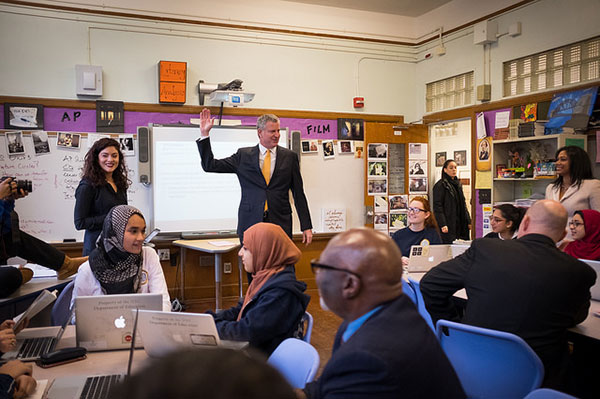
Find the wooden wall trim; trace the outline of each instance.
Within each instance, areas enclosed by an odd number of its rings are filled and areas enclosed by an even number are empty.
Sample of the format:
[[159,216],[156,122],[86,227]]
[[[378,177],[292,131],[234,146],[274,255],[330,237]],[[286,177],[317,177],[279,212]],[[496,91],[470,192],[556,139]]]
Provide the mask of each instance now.
[[[341,35],[276,28],[270,28],[259,26],[230,24],[226,23],[220,23],[191,19],[166,17],[140,14],[88,9],[80,7],[73,7],[14,0],[0,0],[0,3],[3,3],[62,11],[75,12],[114,17],[134,18],[153,21],[182,23],[223,28],[240,29],[273,33],[290,34],[334,39],[351,40],[366,42],[414,47],[420,46],[440,38],[437,34],[431,37],[415,43],[403,41]],[[443,37],[485,20],[498,16],[537,0],[525,0],[497,11],[483,16],[442,33]]]
[[[224,107],[223,111],[223,115],[234,116],[258,116],[268,113],[273,113],[282,118],[319,119],[329,119],[333,120],[339,118],[363,119],[369,122],[398,123],[400,124],[404,123],[404,116],[400,115],[368,114],[340,112],[310,111],[277,109],[245,108]],[[204,108],[210,108],[212,115],[218,115],[221,109],[217,106],[183,105],[182,106],[144,103],[124,103],[124,111],[156,113],[176,113],[189,114],[198,113]],[[90,109],[96,109],[96,104],[95,100],[73,100],[27,97],[0,96],[0,103],[15,103],[38,104],[48,107],[57,108]]]

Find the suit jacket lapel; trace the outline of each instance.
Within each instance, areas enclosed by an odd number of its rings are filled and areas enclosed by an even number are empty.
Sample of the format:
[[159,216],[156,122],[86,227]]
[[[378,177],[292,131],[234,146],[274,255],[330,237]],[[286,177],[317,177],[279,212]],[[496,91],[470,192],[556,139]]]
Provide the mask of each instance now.
[[273,171],[273,173],[271,177],[271,181],[273,181],[280,167],[281,163],[282,162],[283,162],[282,158],[283,154],[283,151],[281,151],[282,147],[281,146],[277,146],[276,154],[275,167]]

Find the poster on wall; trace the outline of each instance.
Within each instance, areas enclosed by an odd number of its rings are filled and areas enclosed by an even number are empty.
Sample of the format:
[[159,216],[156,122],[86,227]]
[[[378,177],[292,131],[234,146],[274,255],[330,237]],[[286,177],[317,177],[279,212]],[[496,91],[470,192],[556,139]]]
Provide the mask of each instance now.
[[476,170],[483,171],[487,171],[491,169],[490,148],[491,150],[491,137],[487,137],[482,139],[477,140],[477,151]]
[[405,162],[405,144],[401,143],[389,144],[389,157],[388,168],[389,192],[393,194],[401,194],[406,193],[405,182],[405,171],[406,167]]

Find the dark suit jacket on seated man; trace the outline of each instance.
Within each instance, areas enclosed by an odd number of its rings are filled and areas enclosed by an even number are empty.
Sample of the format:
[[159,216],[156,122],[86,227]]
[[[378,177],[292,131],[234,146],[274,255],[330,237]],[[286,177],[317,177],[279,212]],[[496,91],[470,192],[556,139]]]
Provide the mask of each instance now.
[[352,229],[333,238],[322,253],[319,261],[311,263],[315,273],[322,307],[329,309],[344,320],[337,333],[332,354],[319,379],[307,385],[304,390],[296,393],[301,397],[303,393],[309,398],[431,398],[464,398],[465,394],[455,373],[432,331],[418,313],[414,304],[402,291],[402,267],[401,254],[397,246],[388,236],[370,229]]
[[[312,240],[312,225],[306,197],[303,190],[303,183],[297,154],[278,145],[280,136],[279,132],[280,126],[279,119],[274,115],[264,115],[258,118],[257,124],[259,141],[259,146],[241,148],[230,157],[218,160],[213,157],[209,136],[213,123],[209,109],[204,109],[200,115],[200,123],[201,137],[197,142],[201,158],[203,170],[207,172],[228,173],[237,173],[242,192],[242,196],[238,212],[238,221],[237,234],[242,238],[243,232],[249,227],[260,222],[269,222],[281,226],[288,236],[292,237],[292,212],[289,200],[289,190],[291,189],[303,233],[303,243],[309,244]],[[271,171],[268,183],[262,171],[267,151],[271,152]]]
[[[447,319],[481,327],[514,333],[524,339],[539,356],[545,367],[544,386],[564,390],[568,364],[567,329],[581,322],[586,318],[590,302],[590,288],[595,282],[595,273],[589,266],[559,251],[554,244],[564,238],[567,212],[559,202],[544,200],[535,203],[527,212],[519,228],[518,240],[501,240],[486,238],[475,240],[465,253],[432,269],[422,278],[420,286],[426,305],[435,323],[438,319]],[[462,288],[466,289],[468,302],[464,316],[460,321],[452,300],[453,293]]]

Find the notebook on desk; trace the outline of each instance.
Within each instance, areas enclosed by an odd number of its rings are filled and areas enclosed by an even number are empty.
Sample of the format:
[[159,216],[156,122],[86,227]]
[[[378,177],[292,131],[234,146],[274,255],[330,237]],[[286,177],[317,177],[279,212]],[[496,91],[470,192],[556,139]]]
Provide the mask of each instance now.
[[136,342],[136,338],[138,318],[137,311],[133,311],[133,328],[132,339],[129,345],[129,356],[128,361],[127,374],[98,375],[92,376],[75,376],[54,379],[46,397],[48,399],[71,399],[75,398],[86,399],[108,399],[113,388],[131,375],[131,370]]
[[411,246],[408,264],[408,272],[418,273],[419,272],[426,272],[435,266],[442,262],[452,258],[451,245],[430,245],[426,246],[416,245]]
[[72,317],[72,311],[71,315],[67,318],[62,326],[35,328],[28,328],[23,330],[17,334],[17,344],[14,351],[5,353],[0,359],[7,360],[17,359],[23,361],[35,361],[42,355],[53,351],[60,340],[64,332]]
[[590,288],[591,298],[594,300],[600,301],[600,261],[596,261],[590,260],[578,259],[586,263],[591,267],[593,268],[596,273],[596,280],[594,285]]
[[[131,309],[162,310],[162,294],[123,294],[121,295],[86,296],[75,297],[76,327],[76,335],[77,345],[85,348],[89,351],[128,349],[132,340],[132,329],[134,320]],[[142,346],[142,340],[136,339],[138,345]]]

